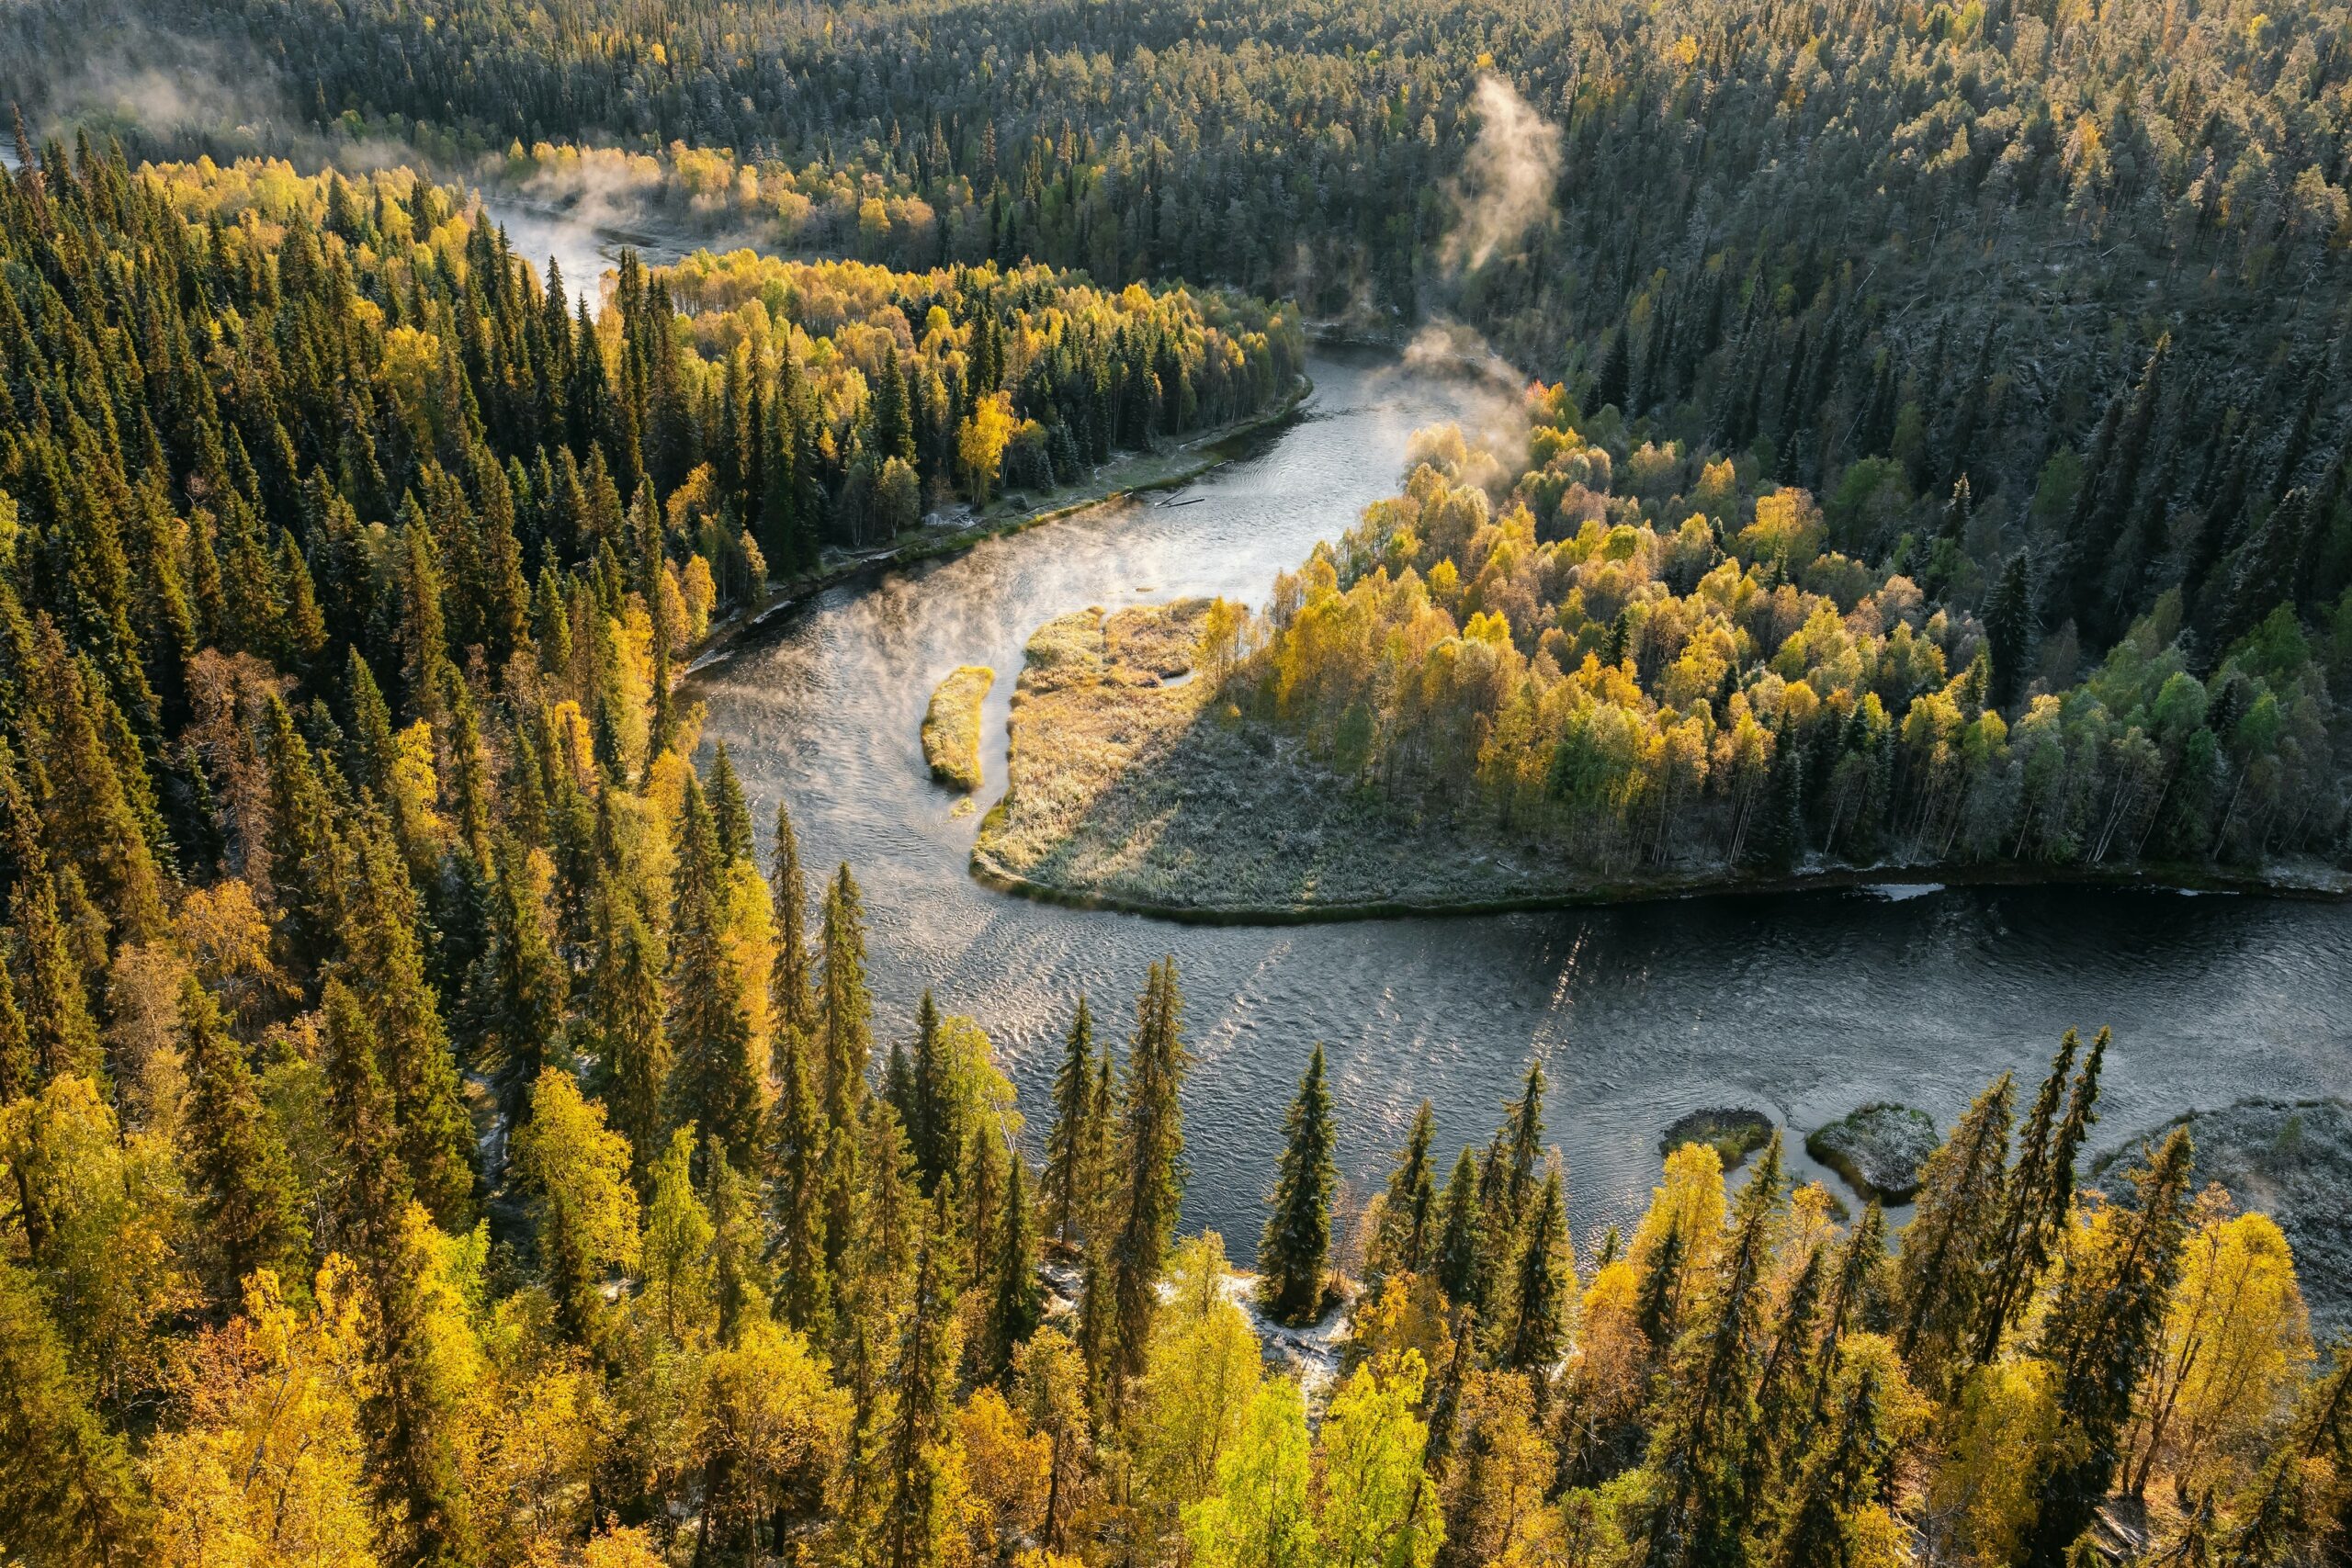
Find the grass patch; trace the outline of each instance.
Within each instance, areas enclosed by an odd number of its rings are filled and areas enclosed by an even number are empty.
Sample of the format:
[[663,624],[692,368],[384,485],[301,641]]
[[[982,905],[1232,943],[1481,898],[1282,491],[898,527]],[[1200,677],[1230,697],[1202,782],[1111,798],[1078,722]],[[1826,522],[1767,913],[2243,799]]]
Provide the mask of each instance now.
[[1661,1156],[1686,1144],[1700,1143],[1714,1149],[1726,1173],[1736,1169],[1769,1141],[1774,1125],[1769,1117],[1751,1110],[1734,1108],[1712,1108],[1690,1111],[1669,1125],[1660,1141]]
[[945,678],[932,694],[921,730],[922,749],[933,775],[941,782],[966,792],[977,790],[982,783],[979,745],[983,703],[996,678],[993,669],[980,666],[961,666]]

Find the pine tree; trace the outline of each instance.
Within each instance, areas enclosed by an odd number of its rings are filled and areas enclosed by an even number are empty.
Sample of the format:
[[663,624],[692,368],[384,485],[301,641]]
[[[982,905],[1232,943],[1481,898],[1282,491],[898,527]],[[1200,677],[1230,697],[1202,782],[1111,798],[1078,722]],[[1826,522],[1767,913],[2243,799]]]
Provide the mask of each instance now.
[[1046,1141],[1046,1162],[1043,1183],[1047,1224],[1057,1244],[1068,1248],[1094,1203],[1086,1166],[1095,1070],[1091,1017],[1087,999],[1080,992],[1065,1042],[1065,1053],[1052,1085],[1053,1119]]
[[1375,1280],[1390,1273],[1418,1274],[1430,1262],[1435,1251],[1440,1216],[1430,1156],[1435,1131],[1433,1107],[1426,1099],[1419,1104],[1406,1145],[1394,1158],[1368,1270]]
[[310,1242],[294,1173],[283,1144],[269,1122],[243,1049],[230,1037],[211,997],[192,976],[183,982],[179,1005],[190,1097],[181,1132],[190,1173],[198,1233],[211,1261],[209,1295],[222,1309],[241,1303],[243,1280],[256,1269],[274,1269],[283,1278],[299,1281]]
[[1331,1200],[1338,1178],[1323,1046],[1317,1043],[1286,1122],[1284,1148],[1279,1157],[1270,1215],[1259,1247],[1260,1298],[1267,1312],[1280,1322],[1303,1325],[1319,1315],[1325,1292]]

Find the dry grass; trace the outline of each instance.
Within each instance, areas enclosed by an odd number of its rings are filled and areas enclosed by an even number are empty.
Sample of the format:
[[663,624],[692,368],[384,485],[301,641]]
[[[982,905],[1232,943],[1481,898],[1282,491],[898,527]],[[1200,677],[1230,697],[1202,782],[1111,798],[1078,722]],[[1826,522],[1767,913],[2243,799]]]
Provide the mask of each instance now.
[[1007,795],[983,822],[974,855],[982,867],[1061,893],[1158,908],[1232,914],[1308,910],[1396,903],[1435,907],[1571,894],[1583,889],[1568,874],[1496,844],[1491,834],[1412,816],[1317,765],[1272,727],[1245,717],[1205,682],[1189,679],[1205,600],[1112,614],[1093,608],[1050,621],[1032,637],[1012,702]]
[[987,666],[961,666],[946,677],[933,693],[920,730],[923,752],[933,777],[966,793],[978,789],[982,782],[979,745],[983,703],[994,682],[996,672]]

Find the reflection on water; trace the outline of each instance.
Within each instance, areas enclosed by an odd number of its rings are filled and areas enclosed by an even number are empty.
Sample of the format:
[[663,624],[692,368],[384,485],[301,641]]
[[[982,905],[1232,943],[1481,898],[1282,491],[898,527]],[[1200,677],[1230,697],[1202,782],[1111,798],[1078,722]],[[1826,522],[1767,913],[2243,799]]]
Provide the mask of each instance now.
[[1872,1098],[1914,1102],[1948,1121],[1996,1070],[2038,1076],[2063,1027],[2114,1025],[2100,1131],[2103,1144],[2185,1109],[2259,1094],[2342,1093],[2352,1081],[2352,999],[2342,981],[2352,949],[2352,908],[2342,905],[2076,890],[1944,890],[1898,900],[1869,893],[1713,898],[1563,914],[1277,928],[1195,928],[1042,906],[985,891],[965,874],[976,821],[928,779],[917,739],[922,709],[937,680],[961,662],[997,668],[982,744],[989,800],[1001,789],[1005,714],[1026,635],[1057,613],[1217,592],[1261,602],[1271,579],[1396,486],[1406,434],[1470,409],[1478,390],[1404,377],[1384,361],[1321,355],[1308,415],[1175,498],[1198,504],[1109,507],[785,612],[694,682],[764,822],[780,794],[791,804],[812,866],[849,859],[866,892],[884,1035],[907,1031],[919,988],[984,1021],[1033,1113],[1041,1115],[1072,997],[1085,987],[1103,1018],[1125,1018],[1147,963],[1167,953],[1180,961],[1195,1063],[1187,1092],[1188,1225],[1214,1225],[1243,1258],[1255,1247],[1286,1106],[1313,1040],[1328,1043],[1344,1172],[1365,1191],[1425,1095],[1436,1103],[1445,1164],[1459,1143],[1484,1140],[1534,1053],[1552,1078],[1547,1134],[1566,1158],[1579,1239],[1636,1211],[1656,1176],[1658,1132],[1681,1112],[1710,1104],[1748,1104],[1808,1129]]

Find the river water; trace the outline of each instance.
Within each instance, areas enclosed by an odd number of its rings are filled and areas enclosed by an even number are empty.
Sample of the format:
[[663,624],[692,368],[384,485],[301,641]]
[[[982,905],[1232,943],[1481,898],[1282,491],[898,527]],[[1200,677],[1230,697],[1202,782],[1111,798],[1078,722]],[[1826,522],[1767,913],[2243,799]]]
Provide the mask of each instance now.
[[1637,1213],[1657,1174],[1659,1133],[1681,1112],[1710,1105],[1752,1105],[1802,1133],[1874,1098],[1917,1104],[1948,1122],[1996,1071],[2037,1078],[2063,1027],[2112,1025],[2100,1144],[2183,1111],[2250,1096],[2342,1093],[2352,1081],[2352,906],[2285,900],[2073,889],[1948,889],[1713,897],[1565,913],[1260,928],[1202,928],[1035,904],[979,887],[966,872],[977,819],[927,777],[917,730],[932,686],[957,663],[989,663],[1001,673],[986,714],[984,804],[1001,792],[1005,712],[1026,637],[1057,613],[1217,592],[1262,603],[1272,578],[1396,485],[1408,432],[1478,410],[1474,386],[1408,375],[1385,359],[1317,355],[1305,415],[1183,491],[1102,509],[782,610],[692,682],[764,822],[787,800],[812,868],[848,859],[865,893],[883,1037],[903,1035],[922,987],[988,1028],[1042,1139],[1045,1100],[1073,998],[1086,989],[1105,1026],[1124,1036],[1146,964],[1167,953],[1179,962],[1194,1064],[1186,1088],[1187,1225],[1219,1229],[1238,1258],[1253,1251],[1287,1106],[1313,1041],[1327,1043],[1343,1170],[1359,1195],[1373,1190],[1424,1096],[1437,1108],[1442,1156],[1486,1137],[1533,1055],[1546,1062],[1548,1135],[1567,1163],[1578,1245]]

